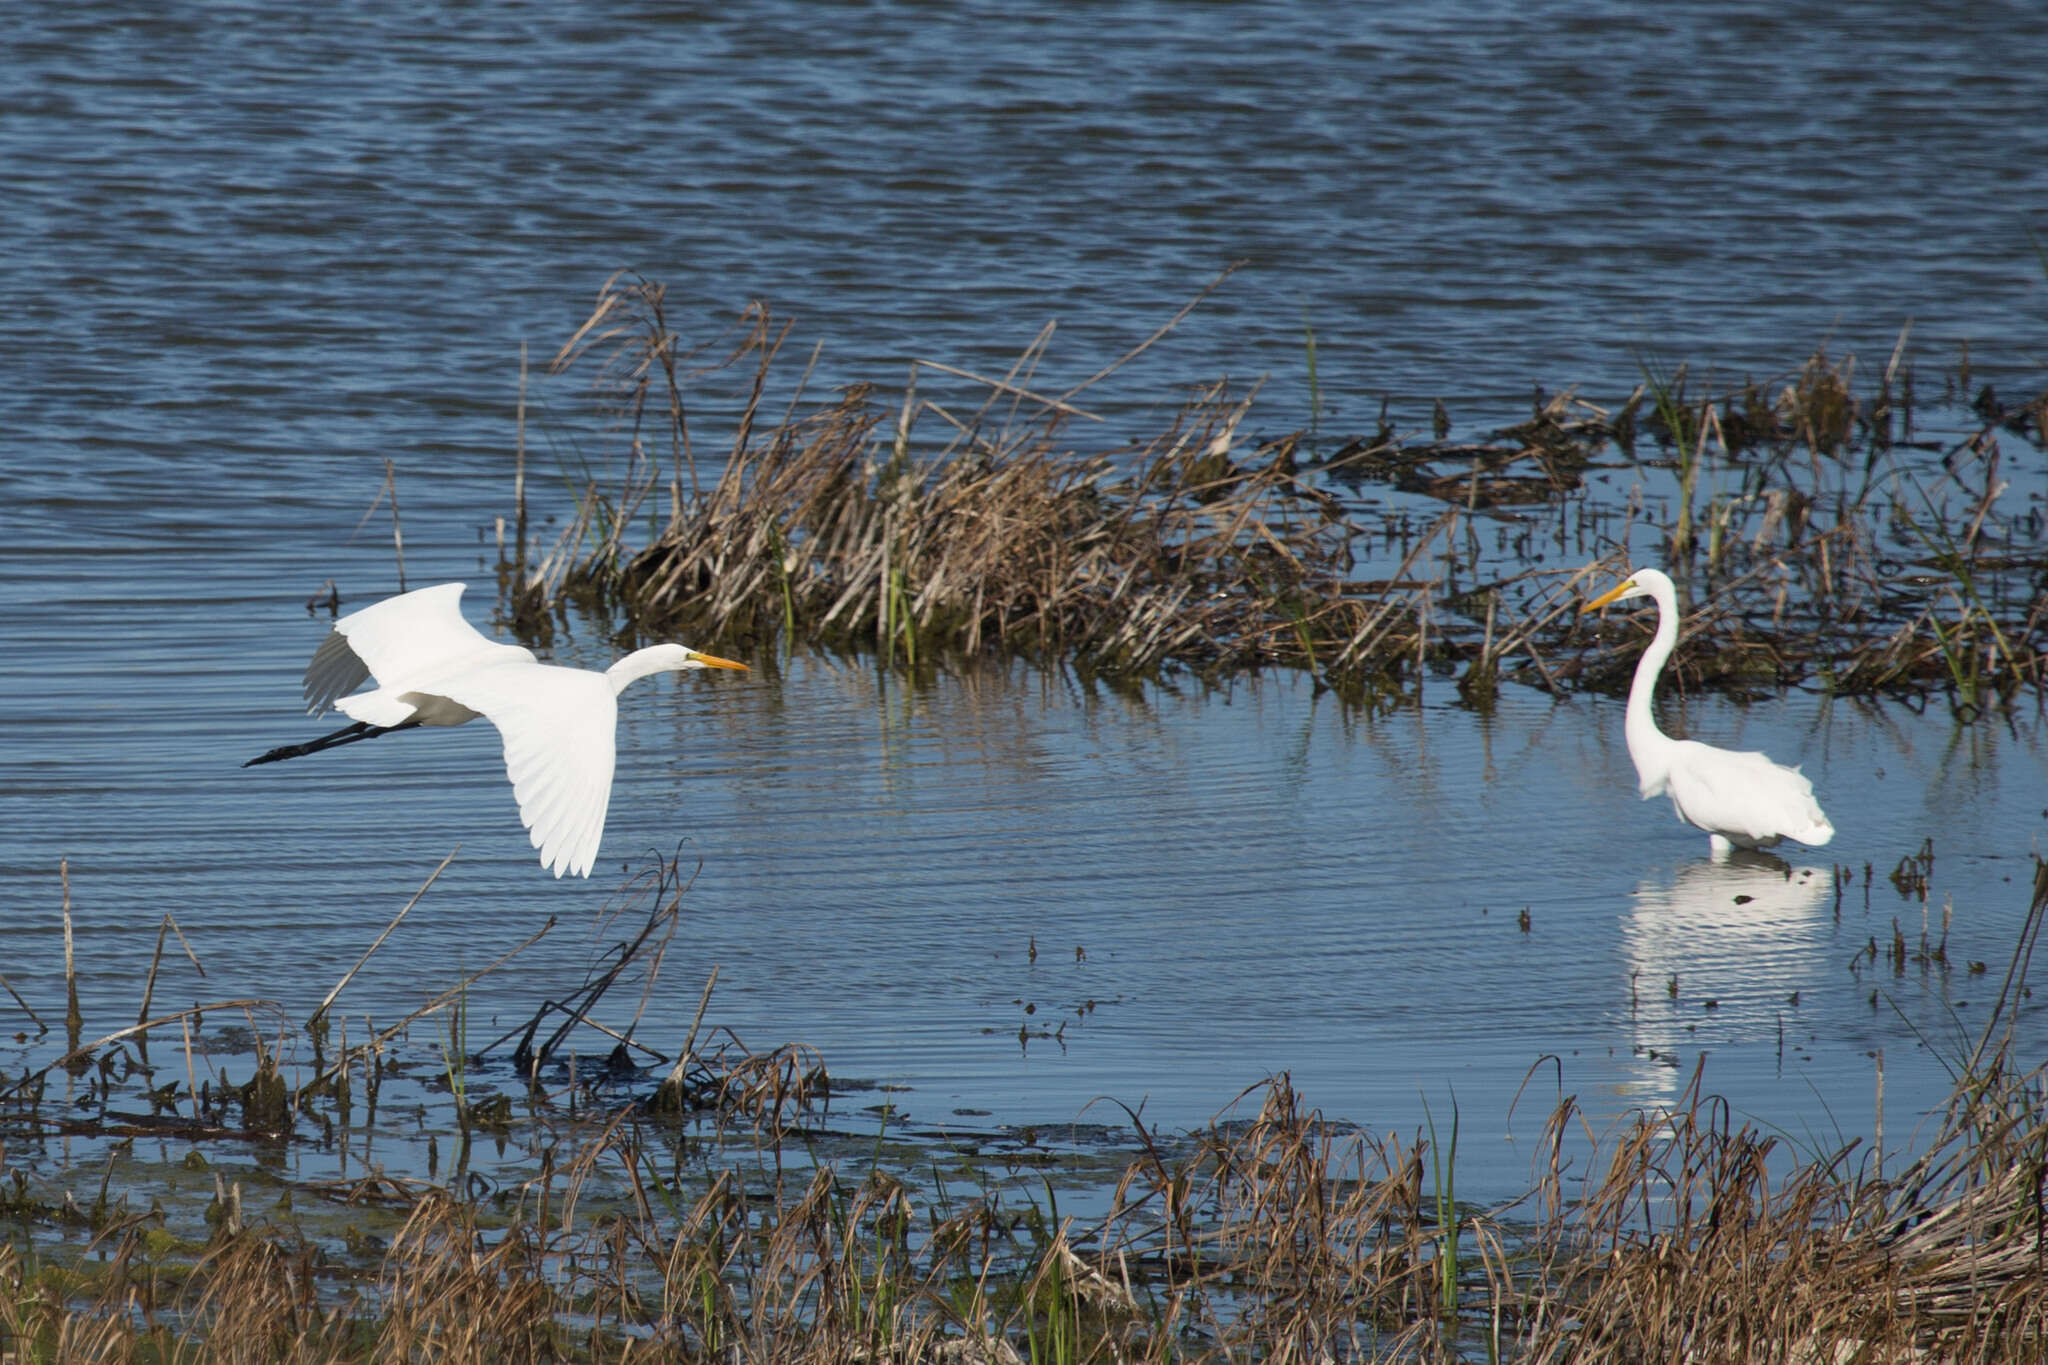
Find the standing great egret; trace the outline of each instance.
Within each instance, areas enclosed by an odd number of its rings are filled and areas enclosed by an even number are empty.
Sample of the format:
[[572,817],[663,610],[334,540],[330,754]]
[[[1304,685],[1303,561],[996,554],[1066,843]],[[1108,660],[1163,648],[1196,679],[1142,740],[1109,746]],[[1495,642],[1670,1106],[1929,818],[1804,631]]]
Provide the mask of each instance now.
[[1828,843],[1835,831],[1813,796],[1811,782],[1796,769],[1775,763],[1762,753],[1725,750],[1694,741],[1672,739],[1658,730],[1651,705],[1654,686],[1677,640],[1679,617],[1673,583],[1665,573],[1654,569],[1636,569],[1626,580],[1581,608],[1582,615],[1613,602],[1648,595],[1658,610],[1658,628],[1635,671],[1627,705],[1625,732],[1627,747],[1638,773],[1642,799],[1668,792],[1680,818],[1710,833],[1710,849],[1717,857],[1726,855],[1733,846],[1767,849],[1786,837],[1814,847]]
[[[520,815],[543,864],[559,878],[565,871],[587,877],[594,863],[605,824],[615,763],[616,697],[628,684],[656,672],[699,668],[744,669],[746,665],[668,643],[630,653],[603,672],[540,663],[529,649],[494,642],[470,625],[458,609],[465,584],[449,583],[395,596],[337,620],[306,668],[303,690],[309,716],[337,708],[357,722],[324,737],[271,750],[242,766],[274,762],[416,726],[453,726],[484,716],[498,728]],[[373,674],[377,689],[345,696]]]

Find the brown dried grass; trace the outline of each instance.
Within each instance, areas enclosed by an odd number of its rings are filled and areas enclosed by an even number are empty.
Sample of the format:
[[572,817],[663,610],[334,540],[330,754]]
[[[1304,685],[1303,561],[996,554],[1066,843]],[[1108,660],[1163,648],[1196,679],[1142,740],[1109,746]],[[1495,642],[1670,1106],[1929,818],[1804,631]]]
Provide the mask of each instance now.
[[[636,458],[617,492],[586,484],[573,525],[519,581],[520,619],[534,627],[563,599],[620,603],[638,628],[759,645],[782,639],[871,648],[908,664],[993,650],[1071,659],[1089,670],[1146,675],[1171,662],[1217,672],[1277,662],[1317,668],[1337,683],[1408,669],[1428,606],[1423,583],[1349,581],[1353,543],[1363,534],[1332,497],[1296,474],[1296,437],[1261,443],[1243,434],[1253,398],[1216,383],[1197,392],[1163,433],[1116,457],[1075,455],[1065,442],[1075,395],[1042,396],[1024,387],[1046,333],[1003,379],[983,379],[983,407],[964,418],[917,394],[915,372],[893,421],[865,385],[772,426],[761,421],[761,398],[785,334],[758,305],[725,364],[752,363],[753,383],[717,484],[697,495],[671,475],[668,520],[648,544],[632,550],[625,538],[655,483],[652,462]],[[667,392],[666,422],[682,450],[688,425],[657,284],[625,276],[609,282],[594,314],[555,360],[557,370],[589,360],[640,440],[651,395]]]
[[[1546,688],[1619,690],[1633,661],[1571,611],[1584,590],[1632,567],[1621,550],[1647,509],[1604,504],[1587,471],[1660,462],[1636,447],[1639,410],[1681,472],[1666,564],[1696,599],[1675,684],[1745,692],[1807,683],[1844,695],[1947,696],[1967,718],[2048,684],[2048,606],[2032,559],[2017,553],[2027,514],[2001,505],[1999,435],[2042,441],[2030,407],[1981,402],[1982,428],[1941,452],[1909,442],[1911,375],[1895,352],[1869,399],[1855,394],[1856,359],[1817,352],[1785,378],[1693,398],[1683,364],[1611,412],[1567,392],[1539,399],[1529,419],[1478,445],[1404,439],[1389,426],[1315,460],[1296,434],[1250,437],[1255,396],[1218,383],[1195,392],[1163,431],[1130,447],[1091,456],[1074,448],[1082,387],[1055,395],[1032,390],[1050,328],[999,378],[916,361],[899,398],[864,384],[807,408],[801,381],[777,421],[763,410],[788,327],[754,304],[723,352],[686,352],[668,325],[661,285],[621,274],[554,361],[554,370],[591,369],[628,439],[626,469],[612,482],[579,473],[576,515],[536,563],[507,566],[508,597],[523,633],[541,637],[566,601],[620,610],[631,629],[763,651],[783,643],[868,651],[913,670],[999,652],[1071,664],[1087,673],[1142,678],[1179,666],[1210,676],[1275,664],[1306,669],[1349,701],[1378,702],[1410,693],[1425,669],[1463,666],[1460,693],[1484,708],[1502,679]],[[744,377],[730,445],[715,483],[699,487],[686,391],[726,368]],[[1383,481],[1424,507],[1363,511],[1337,491],[1363,481]],[[979,405],[959,412],[920,390],[920,374],[967,381]],[[1545,567],[1559,549],[1578,554],[1569,568]]]

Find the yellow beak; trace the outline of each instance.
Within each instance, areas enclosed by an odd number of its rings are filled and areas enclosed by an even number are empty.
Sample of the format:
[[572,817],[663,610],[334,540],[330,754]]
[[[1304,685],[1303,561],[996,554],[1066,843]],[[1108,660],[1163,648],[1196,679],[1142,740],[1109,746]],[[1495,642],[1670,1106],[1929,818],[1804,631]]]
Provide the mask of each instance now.
[[745,664],[691,650],[692,661],[707,667],[745,671],[749,667]]
[[1581,614],[1589,613],[1605,606],[1622,597],[1625,593],[1634,589],[1636,585],[1632,578],[1624,581],[1592,601],[1581,607]]

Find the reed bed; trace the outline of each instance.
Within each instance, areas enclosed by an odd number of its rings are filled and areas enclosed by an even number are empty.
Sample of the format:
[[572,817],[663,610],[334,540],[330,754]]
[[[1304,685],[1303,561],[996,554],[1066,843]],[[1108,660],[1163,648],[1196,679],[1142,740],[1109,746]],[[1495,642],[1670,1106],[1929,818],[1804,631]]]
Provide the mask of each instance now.
[[[516,1069],[485,1074],[489,1054],[567,1009],[624,1047],[633,1022],[597,1020],[598,986],[657,970],[682,881],[671,863],[649,877],[606,927],[622,934],[585,978],[527,1025],[456,1059],[442,1050],[443,1109],[464,1150],[440,1178],[284,1179],[280,1196],[215,1171],[204,1222],[109,1194],[112,1161],[97,1188],[53,1190],[19,1166],[0,1170],[0,1357],[15,1361],[699,1360],[708,1361],[1461,1361],[2022,1362],[2048,1351],[2043,1172],[2048,1172],[2048,1073],[2016,1055],[2032,950],[2048,911],[2048,865],[2036,860],[2029,913],[1998,1001],[1924,1153],[1894,1172],[1858,1145],[1804,1155],[1730,1114],[1695,1078],[1675,1104],[1636,1117],[1582,1156],[1566,1137],[1581,1121],[1570,1098],[1548,1120],[1547,1166],[1528,1195],[1502,1208],[1476,1208],[1455,1197],[1456,1117],[1406,1142],[1326,1119],[1278,1075],[1193,1135],[1156,1134],[1131,1113],[1117,1154],[1079,1180],[1028,1136],[979,1156],[835,1122],[823,1069],[798,1056],[741,1059],[734,1039],[642,1065],[574,1069],[529,1047]],[[353,1124],[342,1074],[404,1084],[396,1036],[338,1050],[374,1067],[333,1067],[333,1048],[296,1061],[273,1039],[253,1050],[281,1086],[281,1118],[270,1113],[254,1079],[217,1108],[178,1084],[184,1058],[142,1059],[133,1034],[68,1051],[57,1071],[93,1085],[56,1106],[17,1079],[0,1119],[10,1152],[61,1133],[77,1143],[172,1130],[197,1153],[249,1143],[320,1144]],[[467,1156],[471,1134],[526,1152],[517,1174],[487,1174]],[[678,1105],[671,1079],[681,1070],[720,1077]],[[510,1076],[521,1098],[502,1105],[480,1093]],[[150,1096],[161,1102],[156,1126],[137,1109]]]
[[[1816,353],[1784,377],[1696,394],[1686,369],[1644,361],[1645,382],[1617,406],[1539,393],[1529,418],[1477,444],[1401,433],[1383,419],[1375,433],[1323,450],[1300,431],[1255,435],[1256,393],[1218,383],[1195,390],[1162,432],[1103,452],[1076,448],[1087,384],[1056,394],[1034,390],[1050,327],[998,378],[917,361],[899,392],[864,383],[808,407],[801,378],[777,421],[765,412],[789,329],[756,304],[722,352],[683,354],[656,282],[620,275],[552,364],[556,373],[591,371],[627,447],[623,471],[607,481],[580,464],[569,481],[577,509],[550,545],[505,561],[508,612],[527,635],[544,635],[570,602],[617,612],[629,634],[676,633],[745,650],[793,645],[872,650],[888,665],[918,670],[1005,651],[1110,677],[1146,678],[1181,669],[1207,677],[1272,665],[1304,669],[1352,701],[1398,700],[1432,673],[1456,675],[1466,699],[1484,706],[1502,681],[1558,690],[1620,688],[1649,623],[1599,630],[1577,621],[1574,606],[1641,556],[1667,564],[1692,599],[1677,684],[1740,691],[1804,684],[1844,695],[1945,697],[1968,719],[2048,682],[2048,579],[2043,579],[2040,512],[2002,476],[2002,440],[2040,449],[2048,395],[2009,407],[1984,388],[1969,405],[1975,429],[1940,441],[1918,435],[1904,335],[1872,392],[1857,393],[1855,358]],[[690,390],[717,371],[745,378],[716,480],[699,487]],[[980,394],[971,410],[932,397],[935,377]]]
[[[892,419],[865,385],[769,427],[758,410],[784,335],[761,310],[728,362],[754,365],[750,397],[717,483],[692,492],[681,469],[669,474],[667,520],[644,546],[625,543],[656,486],[652,461],[634,461],[617,491],[586,484],[570,527],[520,578],[515,598],[529,624],[564,600],[623,605],[637,630],[685,633],[758,647],[786,638],[832,647],[868,647],[907,667],[995,650],[1062,659],[1108,674],[1150,675],[1169,662],[1223,671],[1273,662],[1312,664],[1345,681],[1408,667],[1419,628],[1415,593],[1346,579],[1362,529],[1347,520],[1336,500],[1296,475],[1290,442],[1261,447],[1240,432],[1253,400],[1218,383],[1193,396],[1168,430],[1117,458],[1075,455],[1062,441],[1080,391],[1049,397],[1024,387],[1040,356],[1034,348],[1004,378],[983,380],[988,401],[964,417],[918,394],[916,368]],[[593,363],[639,433],[655,396],[677,451],[689,442],[673,338],[661,320],[659,285],[615,280],[555,366]]]

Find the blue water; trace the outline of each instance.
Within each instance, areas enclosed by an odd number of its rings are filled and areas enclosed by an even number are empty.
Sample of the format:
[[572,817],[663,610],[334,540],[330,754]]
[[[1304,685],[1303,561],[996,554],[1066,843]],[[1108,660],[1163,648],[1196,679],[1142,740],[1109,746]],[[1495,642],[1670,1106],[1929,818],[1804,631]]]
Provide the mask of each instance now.
[[[588,370],[542,372],[615,268],[665,281],[670,324],[709,353],[749,299],[796,323],[787,356],[819,354],[813,395],[859,379],[899,386],[913,357],[1000,373],[1048,320],[1058,327],[1034,383],[1064,392],[1140,342],[1235,260],[1247,264],[1164,339],[1088,391],[1076,446],[1106,452],[1159,430],[1193,385],[1263,380],[1261,430],[1425,428],[1438,397],[1464,434],[1521,416],[1536,386],[1619,403],[1650,355],[1728,380],[1781,375],[1819,345],[1880,369],[1910,320],[1904,362],[1930,405],[1969,372],[2017,398],[2042,386],[2048,127],[2048,12],[2016,4],[1963,23],[1902,4],[1665,9],[1457,4],[1409,12],[1248,4],[482,8],[478,9],[42,7],[16,17],[0,79],[0,299],[0,971],[46,1018],[62,1014],[58,861],[68,860],[89,1032],[131,1023],[163,913],[174,914],[208,971],[168,966],[158,1001],[269,995],[303,1017],[448,852],[460,854],[340,1005],[388,1020],[560,914],[549,950],[472,1001],[503,1020],[578,976],[621,865],[676,848],[704,864],[647,1035],[679,1039],[710,965],[722,968],[710,1018],[757,1045],[806,1040],[841,1074],[901,1083],[912,1114],[1058,1123],[1105,1094],[1187,1126],[1280,1068],[1329,1113],[1399,1128],[1454,1090],[1470,1132],[1505,1134],[1514,1087],[1547,1054],[1600,1118],[1671,1096],[1699,1057],[1742,1110],[1793,1132],[1865,1131],[1882,1048],[1887,1106],[1909,1115],[1940,1100],[1945,1052],[1982,1017],[2010,949],[2048,802],[2038,702],[2009,725],[1790,697],[1686,707],[1690,732],[1805,764],[1841,834],[1804,888],[1743,906],[1663,803],[1637,803],[1615,702],[1510,691],[1490,721],[1433,694],[1421,709],[1368,720],[1290,677],[1120,696],[1013,665],[912,686],[860,660],[760,659],[747,677],[663,679],[627,694],[605,857],[589,884],[547,879],[520,832],[487,729],[414,736],[246,773],[241,758],[313,732],[296,707],[298,673],[326,626],[301,605],[329,577],[356,606],[397,588],[386,505],[359,528],[395,464],[410,584],[467,578],[482,622],[510,474],[523,346],[538,506],[565,512],[562,469],[617,460],[623,439],[592,412]],[[1883,878],[1933,838],[1932,923],[1952,900],[1948,974],[1850,965],[1896,919],[1916,942],[1924,909]],[[695,381],[700,450],[718,450],[743,375]],[[1475,1181],[1508,1190],[1526,1169],[1519,1146],[1470,1142]],[[611,647],[574,621],[564,659],[602,665]],[[921,394],[972,404],[974,386],[924,372]]]

